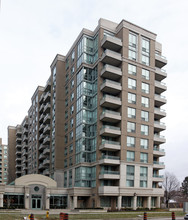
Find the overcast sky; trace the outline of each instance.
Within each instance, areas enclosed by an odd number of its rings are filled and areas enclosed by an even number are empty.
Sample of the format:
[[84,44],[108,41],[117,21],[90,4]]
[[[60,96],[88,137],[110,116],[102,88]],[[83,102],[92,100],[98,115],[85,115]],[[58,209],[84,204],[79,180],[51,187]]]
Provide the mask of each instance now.
[[188,128],[188,64],[188,30],[187,26],[188,20],[188,0],[94,0],[92,1],[84,0],[1,0],[0,23],[0,129],[0,135],[3,139],[3,143],[7,144],[7,126],[20,124],[27,113],[31,103],[31,98],[38,84],[44,86],[50,74],[50,66],[57,52],[65,56],[83,27],[94,31],[100,17],[119,23],[123,19],[127,20],[153,32],[157,34],[157,39],[163,46],[163,55],[167,57],[168,64],[165,68],[169,77],[165,80],[169,90],[164,94],[167,98],[167,105],[162,107],[167,110],[167,117],[163,121],[167,124],[167,129],[164,134],[167,141],[163,146],[166,152],[166,157],[161,159],[166,163],[166,170],[175,174],[181,182],[188,173]]

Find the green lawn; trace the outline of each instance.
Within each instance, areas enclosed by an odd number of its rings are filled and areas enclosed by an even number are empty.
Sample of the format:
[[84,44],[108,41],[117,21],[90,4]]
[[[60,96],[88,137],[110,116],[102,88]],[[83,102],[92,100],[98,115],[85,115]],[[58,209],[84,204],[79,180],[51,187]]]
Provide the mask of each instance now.
[[[115,212],[113,213],[109,212],[111,213],[107,213],[89,214],[71,214],[69,215],[69,219],[107,219],[116,218],[114,219],[123,218],[135,218],[139,215],[143,215],[143,212]],[[16,214],[0,213],[0,220],[19,220],[23,219],[24,215],[25,216],[27,215]],[[171,217],[171,212],[147,212],[147,216],[150,217]],[[47,219],[50,220],[59,220],[59,215],[49,215],[51,216]],[[46,216],[44,215],[35,215],[35,218],[42,220],[42,219],[44,220]],[[181,212],[175,212],[176,216],[184,216],[185,213]]]

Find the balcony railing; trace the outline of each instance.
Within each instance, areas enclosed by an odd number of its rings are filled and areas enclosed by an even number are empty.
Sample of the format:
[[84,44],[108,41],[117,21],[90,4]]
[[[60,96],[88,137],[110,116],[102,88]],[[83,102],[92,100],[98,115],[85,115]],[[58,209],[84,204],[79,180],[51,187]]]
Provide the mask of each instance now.
[[120,157],[118,156],[104,155],[100,158],[103,159],[107,159],[116,160],[120,160]]
[[100,172],[101,175],[105,174],[116,175],[120,175],[120,172],[118,171],[113,171],[105,170]]

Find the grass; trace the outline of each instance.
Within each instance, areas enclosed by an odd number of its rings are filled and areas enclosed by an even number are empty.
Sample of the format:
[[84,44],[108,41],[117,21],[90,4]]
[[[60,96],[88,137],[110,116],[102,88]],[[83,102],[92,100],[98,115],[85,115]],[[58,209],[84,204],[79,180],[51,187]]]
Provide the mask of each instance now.
[[[114,219],[123,218],[135,218],[139,216],[137,215],[143,215],[143,212],[138,212],[117,212],[111,213],[113,212],[107,213],[88,214],[71,214],[69,215],[69,219],[81,219],[79,220],[88,219],[109,219],[116,218]],[[21,220],[26,215],[11,213],[13,214],[8,213],[4,214],[5,213],[0,213],[0,220]],[[149,212],[148,210],[147,215],[149,217],[171,217],[171,212]],[[59,220],[59,215],[49,215],[51,216],[47,219],[50,220]],[[35,215],[35,219],[36,218],[40,220],[45,220],[47,216],[43,215]],[[175,215],[178,216],[184,216],[185,213],[183,212],[175,212]]]

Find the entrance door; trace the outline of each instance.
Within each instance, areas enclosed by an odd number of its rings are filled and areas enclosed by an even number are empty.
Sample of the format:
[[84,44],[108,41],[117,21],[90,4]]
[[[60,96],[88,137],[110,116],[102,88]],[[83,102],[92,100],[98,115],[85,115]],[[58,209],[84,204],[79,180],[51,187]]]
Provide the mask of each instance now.
[[42,208],[41,205],[41,195],[32,195],[32,202],[31,200],[32,204],[32,209],[41,209]]

